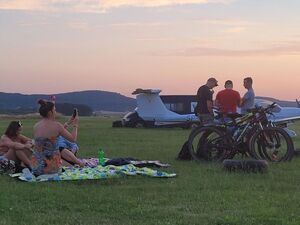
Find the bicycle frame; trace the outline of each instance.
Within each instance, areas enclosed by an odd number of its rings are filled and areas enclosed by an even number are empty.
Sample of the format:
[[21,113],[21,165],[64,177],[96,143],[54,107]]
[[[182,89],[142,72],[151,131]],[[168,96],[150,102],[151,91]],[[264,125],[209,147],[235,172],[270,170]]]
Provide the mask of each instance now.
[[[270,113],[270,109],[272,109],[275,105],[275,103],[274,103],[265,109],[259,108],[254,109],[253,111],[240,118],[237,118],[237,121],[233,119],[232,120],[231,122],[223,124],[225,128],[226,132],[226,136],[231,139],[231,145],[232,149],[235,153],[239,152],[241,153],[245,153],[245,149],[241,148],[241,145],[246,144],[244,140],[249,141],[252,136],[253,131],[257,132],[264,129],[264,127],[274,127],[275,125],[267,119],[267,113]],[[232,132],[231,130],[233,125],[233,133],[231,134],[228,132]],[[250,134],[250,137],[246,136]],[[266,141],[266,136],[265,139]]]
[[[276,132],[272,133],[272,127],[276,126],[268,120],[267,114],[271,113],[270,109],[272,109],[275,105],[275,103],[266,108],[256,108],[244,116],[236,115],[228,115],[224,118],[224,114],[218,113],[223,117],[219,117],[219,123],[213,124],[207,124],[206,126],[202,126],[192,131],[189,138],[189,149],[192,155],[195,154],[195,159],[198,159],[194,151],[198,151],[200,149],[208,149],[201,151],[209,157],[213,157],[214,153],[218,154],[221,153],[219,156],[215,155],[217,160],[221,160],[225,158],[232,158],[235,154],[240,153],[247,155],[249,153],[251,157],[255,157],[254,152],[251,151],[254,138],[259,137],[259,148],[261,145],[262,151],[266,151],[263,148],[275,149],[282,144],[280,138]],[[199,137],[198,141],[195,137]],[[267,132],[261,132],[265,130]]]

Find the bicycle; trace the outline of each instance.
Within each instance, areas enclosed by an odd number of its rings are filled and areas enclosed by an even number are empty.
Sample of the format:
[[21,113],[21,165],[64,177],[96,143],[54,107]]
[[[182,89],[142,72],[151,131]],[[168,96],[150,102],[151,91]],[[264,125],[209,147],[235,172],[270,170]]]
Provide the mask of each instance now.
[[237,154],[245,155],[257,159],[264,159],[276,162],[291,160],[294,150],[293,141],[285,130],[281,127],[277,127],[270,121],[268,119],[267,115],[272,114],[272,110],[277,105],[274,103],[266,108],[258,107],[252,110],[245,115],[235,114],[229,114],[225,116],[220,112],[217,117],[221,118],[218,123],[199,127],[192,131],[189,137],[188,144],[188,148],[193,158],[197,160],[216,161],[222,161],[225,159],[231,159]]

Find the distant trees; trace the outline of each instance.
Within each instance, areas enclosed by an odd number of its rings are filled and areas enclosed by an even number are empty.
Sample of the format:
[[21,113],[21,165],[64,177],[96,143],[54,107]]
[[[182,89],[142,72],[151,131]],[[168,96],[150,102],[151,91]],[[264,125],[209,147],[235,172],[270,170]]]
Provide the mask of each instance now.
[[93,112],[92,108],[88,106],[83,104],[79,104],[63,103],[57,103],[55,104],[56,108],[56,111],[64,115],[68,116],[72,115],[74,107],[78,109],[79,116],[90,116],[94,113]]
[[35,113],[36,111],[36,109],[28,107],[17,107],[19,108],[11,109],[0,109],[0,114],[15,115],[21,115]]
[[[92,108],[86,105],[82,104],[61,103],[56,103],[56,111],[62,114],[63,115],[69,116],[72,115],[74,107],[75,108],[77,108],[79,113],[79,116],[90,116],[94,113],[93,112]],[[38,110],[37,108],[27,107],[16,107],[18,108],[10,109],[0,109],[0,114],[17,115],[22,115],[34,113],[38,112]]]
[[[129,111],[133,110],[136,106],[136,100],[122,95],[118,93],[95,90],[91,90],[89,91],[83,91],[55,94],[56,100],[56,104],[60,103],[61,104],[65,103],[78,104],[86,105],[92,108],[93,111],[101,111],[122,112]],[[14,93],[4,93],[0,91],[0,110],[14,112],[20,107],[29,108],[33,113],[37,112],[37,108],[38,106],[37,101],[40,99],[45,99],[50,100],[49,95],[43,94],[26,95],[22,94]]]

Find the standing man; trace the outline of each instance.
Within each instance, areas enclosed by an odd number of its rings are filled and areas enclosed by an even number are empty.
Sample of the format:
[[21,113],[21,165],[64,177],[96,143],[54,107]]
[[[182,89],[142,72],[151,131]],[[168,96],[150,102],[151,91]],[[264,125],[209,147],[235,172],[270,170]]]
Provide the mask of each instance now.
[[237,111],[237,107],[240,106],[241,100],[240,93],[234,90],[233,89],[233,83],[231,80],[227,80],[225,83],[225,89],[217,93],[216,98],[216,106],[218,106],[219,107],[221,112],[224,113],[236,113]]
[[207,81],[207,83],[199,88],[197,94],[197,105],[195,109],[195,112],[196,114],[199,118],[202,123],[205,123],[213,121],[214,117],[213,116],[212,105],[213,107],[213,91],[212,89],[217,86],[218,86],[218,81],[214,78],[209,78]]
[[255,95],[254,91],[252,87],[253,83],[253,81],[251,77],[246,77],[243,84],[247,91],[243,97],[241,103],[241,113],[243,114],[247,113],[247,110],[252,109],[255,107]]

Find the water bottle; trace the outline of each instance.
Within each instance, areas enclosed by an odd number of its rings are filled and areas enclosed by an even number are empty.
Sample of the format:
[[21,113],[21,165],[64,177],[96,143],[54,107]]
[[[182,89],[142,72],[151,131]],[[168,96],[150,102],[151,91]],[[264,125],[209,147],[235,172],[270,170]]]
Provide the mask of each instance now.
[[105,155],[103,150],[101,149],[99,149],[98,154],[98,165],[104,166],[105,165],[105,161],[104,156]]

